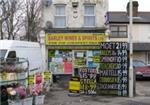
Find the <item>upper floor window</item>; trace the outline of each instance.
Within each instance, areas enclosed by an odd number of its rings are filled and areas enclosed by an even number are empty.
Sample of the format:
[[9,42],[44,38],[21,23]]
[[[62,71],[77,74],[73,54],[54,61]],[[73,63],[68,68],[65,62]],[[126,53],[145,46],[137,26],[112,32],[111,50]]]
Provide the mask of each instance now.
[[55,18],[54,22],[55,20],[55,27],[62,28],[66,27],[66,16],[65,9],[65,5],[55,5],[55,15],[54,20]]
[[110,25],[111,35],[111,37],[118,38],[127,38],[127,26],[125,25]]
[[84,8],[84,26],[90,27],[93,26],[91,27],[95,26],[95,5],[85,5]]

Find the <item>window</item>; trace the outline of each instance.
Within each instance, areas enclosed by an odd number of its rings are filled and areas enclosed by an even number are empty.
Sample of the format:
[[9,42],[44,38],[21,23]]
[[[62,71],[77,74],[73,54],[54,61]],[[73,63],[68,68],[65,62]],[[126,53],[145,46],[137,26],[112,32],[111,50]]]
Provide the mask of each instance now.
[[6,61],[9,63],[12,63],[16,61],[16,52],[14,51],[10,51],[8,54]]
[[0,58],[4,58],[7,51],[8,50],[0,50]]
[[8,57],[6,58],[16,58],[16,52],[15,51],[11,51],[8,53]]
[[65,9],[65,5],[56,5],[55,8],[55,15],[54,20],[55,18],[54,22],[55,20],[55,27],[62,28],[66,27],[66,16]]
[[111,33],[111,37],[118,38],[127,38],[127,26],[125,25],[111,25],[110,27]]
[[95,26],[95,6],[93,5],[85,5],[84,8],[84,26],[89,26],[87,27],[93,26],[91,27]]

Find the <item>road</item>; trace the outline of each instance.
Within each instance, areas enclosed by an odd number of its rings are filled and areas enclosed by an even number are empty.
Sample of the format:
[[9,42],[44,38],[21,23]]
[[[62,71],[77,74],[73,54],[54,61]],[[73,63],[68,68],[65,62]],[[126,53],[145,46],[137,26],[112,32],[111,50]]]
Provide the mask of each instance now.
[[68,87],[68,85],[63,82],[58,84],[54,84],[53,87],[47,95],[45,100],[45,104],[43,105],[150,105],[150,80],[148,81],[137,81],[136,84],[136,93],[137,93],[136,97],[132,98],[124,97],[118,97],[94,96],[88,96],[84,95],[80,96],[68,96],[68,92],[69,93],[67,89]]
[[140,81],[136,81],[136,92],[137,96],[150,96],[150,80],[144,80]]

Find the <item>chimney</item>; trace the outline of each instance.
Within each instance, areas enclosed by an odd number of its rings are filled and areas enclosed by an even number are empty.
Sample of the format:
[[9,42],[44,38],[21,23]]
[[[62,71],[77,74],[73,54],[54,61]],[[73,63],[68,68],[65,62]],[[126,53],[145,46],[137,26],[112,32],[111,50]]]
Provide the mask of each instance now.
[[[138,5],[139,7],[138,1],[134,1],[132,2],[133,6],[133,17],[138,17]],[[129,10],[130,4],[130,2],[128,2],[127,7],[127,14],[129,17],[130,8]]]

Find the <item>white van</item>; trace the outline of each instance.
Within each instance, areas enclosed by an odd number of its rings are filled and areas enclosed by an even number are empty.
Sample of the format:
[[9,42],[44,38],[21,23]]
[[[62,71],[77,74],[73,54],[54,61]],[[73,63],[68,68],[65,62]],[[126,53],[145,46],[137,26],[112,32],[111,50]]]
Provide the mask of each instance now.
[[42,53],[39,43],[33,42],[22,41],[10,40],[0,40],[0,58],[4,58],[5,59],[13,57],[14,58],[24,58],[28,60],[29,62],[29,71],[30,75],[34,74],[38,72],[43,72],[45,69],[45,65],[42,55]]

